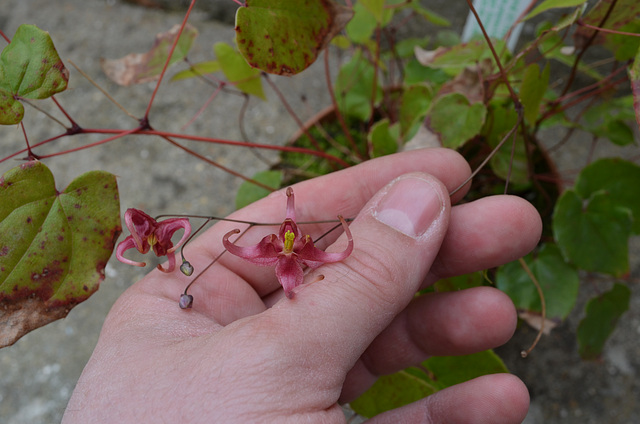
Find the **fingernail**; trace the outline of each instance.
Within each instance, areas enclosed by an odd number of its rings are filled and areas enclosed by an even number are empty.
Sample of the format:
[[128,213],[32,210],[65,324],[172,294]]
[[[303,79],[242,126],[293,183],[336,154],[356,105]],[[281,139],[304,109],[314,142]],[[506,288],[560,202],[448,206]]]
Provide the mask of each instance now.
[[445,207],[445,203],[440,197],[440,191],[435,188],[430,181],[414,176],[406,176],[395,180],[374,209],[373,215],[379,221],[413,238],[418,238],[426,232]]

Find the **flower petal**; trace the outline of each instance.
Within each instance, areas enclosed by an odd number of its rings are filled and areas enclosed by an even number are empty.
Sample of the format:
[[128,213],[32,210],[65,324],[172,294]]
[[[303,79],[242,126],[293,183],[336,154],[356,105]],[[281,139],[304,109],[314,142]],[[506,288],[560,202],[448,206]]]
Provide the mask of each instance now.
[[339,262],[347,258],[353,252],[353,238],[348,225],[342,216],[338,216],[348,240],[348,245],[343,252],[327,253],[315,247],[309,235],[305,236],[305,242],[302,248],[296,252],[300,261],[311,268],[316,268],[325,263]]
[[149,237],[155,230],[157,226],[157,221],[142,211],[134,208],[128,208],[124,216],[126,225],[129,230],[137,248],[142,253],[146,253],[148,250],[148,246],[145,246]]
[[278,261],[278,256],[282,248],[278,248],[279,243],[276,235],[274,233],[263,238],[257,245],[245,247],[240,247],[229,241],[229,237],[240,232],[241,231],[236,229],[229,232],[223,237],[223,244],[226,250],[232,254],[240,257],[254,264],[266,266],[274,266]]
[[[173,252],[182,245],[185,240],[191,235],[191,228],[189,220],[186,218],[172,218],[159,222],[155,234],[158,245],[159,244],[169,253]],[[173,234],[180,229],[185,229],[182,237],[175,246],[171,241]]]
[[303,272],[302,267],[295,254],[290,255],[281,255],[277,263],[275,270],[277,279],[283,288],[286,296],[291,299],[293,296],[292,290],[303,282]]
[[128,259],[123,256],[123,253],[128,250],[133,248],[137,248],[134,238],[131,235],[126,237],[123,241],[119,243],[116,249],[116,258],[121,262],[131,265],[142,267],[146,266],[146,263],[133,261]]
[[167,273],[170,273],[174,271],[176,266],[175,253],[171,252],[166,254],[167,258],[169,262],[168,266],[166,269],[161,266],[163,265],[158,264],[157,267],[160,271]]

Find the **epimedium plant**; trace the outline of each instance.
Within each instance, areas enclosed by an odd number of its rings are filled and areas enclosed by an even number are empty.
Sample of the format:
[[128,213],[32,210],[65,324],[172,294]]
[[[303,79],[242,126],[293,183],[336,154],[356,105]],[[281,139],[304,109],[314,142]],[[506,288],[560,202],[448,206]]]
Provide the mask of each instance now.
[[[621,146],[636,143],[629,121],[640,116],[640,6],[633,0],[601,0],[588,10],[585,0],[531,2],[524,20],[533,19],[545,10],[559,9],[565,12],[556,22],[539,24],[536,38],[511,53],[504,40],[482,37],[464,43],[454,37],[400,38],[397,31],[410,19],[445,27],[448,22],[412,0],[362,0],[341,5],[331,1],[248,0],[238,8],[234,44],[214,44],[215,60],[193,64],[187,57],[198,31],[186,23],[158,36],[150,51],[102,63],[108,76],[122,85],[158,81],[146,112],[134,128],[103,132],[105,139],[82,148],[94,147],[126,135],[157,136],[215,166],[220,166],[175,140],[188,140],[282,150],[280,163],[250,179],[233,170],[227,170],[246,180],[236,197],[240,207],[283,185],[404,149],[434,144],[460,150],[475,169],[471,197],[503,192],[524,196],[538,207],[545,221],[545,234],[539,248],[527,257],[494,270],[437,282],[433,290],[456,290],[492,283],[512,297],[523,319],[542,331],[548,331],[573,310],[580,287],[580,272],[611,277],[616,281],[589,302],[577,333],[580,355],[595,359],[629,303],[628,238],[640,232],[640,200],[634,195],[640,183],[639,157],[590,160],[568,187],[563,187],[539,135],[552,126],[564,127],[569,134],[579,129],[593,135],[592,142],[608,142]],[[69,309],[96,291],[121,229],[116,177],[98,170],[81,176],[60,193],[36,148],[59,138],[84,134],[84,129],[69,117],[55,95],[64,91],[70,78],[47,33],[26,24],[9,40],[0,57],[0,124],[20,124],[24,112],[23,103],[50,97],[70,121],[65,132],[4,158],[27,154],[25,163],[7,172],[0,181],[0,300],[4,306],[1,344],[7,346],[32,329],[65,316]],[[290,76],[302,72],[332,44],[345,58],[335,79],[330,76],[329,55],[324,55],[328,91],[332,98],[331,123],[305,127],[277,90],[278,97],[303,129],[303,136],[283,147],[166,132],[152,128],[149,111],[168,66],[184,60],[188,69],[174,74],[173,81],[196,76],[212,88],[205,107],[224,89],[265,100],[263,83],[277,91],[269,74]],[[351,406],[367,417],[403,404],[482,374],[507,371],[492,351],[462,357],[431,358],[418,366],[383,378]],[[331,258],[314,249],[310,236],[302,237],[294,218],[292,193],[280,234],[270,236],[252,249],[229,242],[230,232],[221,243],[231,253],[275,266],[279,280],[294,278],[285,289],[300,284],[301,266],[348,256],[353,246]],[[189,236],[190,225],[184,216],[158,220],[141,211],[128,210],[124,219],[131,233],[118,247],[119,260],[128,248],[168,256],[173,271],[176,251]],[[607,53],[608,60],[596,62],[587,54],[596,48]],[[185,289],[179,307],[189,308],[193,300]],[[309,252],[304,262],[291,262],[291,253]],[[180,228],[186,231],[174,246],[171,236]],[[189,276],[193,271],[184,260],[180,269]],[[587,82],[574,84],[578,75]],[[562,148],[562,140],[550,149]]]

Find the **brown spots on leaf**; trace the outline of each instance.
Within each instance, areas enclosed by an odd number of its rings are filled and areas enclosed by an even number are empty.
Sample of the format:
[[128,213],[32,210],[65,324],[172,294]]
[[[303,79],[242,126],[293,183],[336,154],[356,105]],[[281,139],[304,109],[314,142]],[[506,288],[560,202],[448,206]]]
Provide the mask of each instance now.
[[31,224],[32,222],[32,217],[28,216],[30,217],[27,217],[26,222],[27,224]]
[[0,257],[8,255],[8,254],[10,250],[8,246],[2,246],[4,247],[0,248]]

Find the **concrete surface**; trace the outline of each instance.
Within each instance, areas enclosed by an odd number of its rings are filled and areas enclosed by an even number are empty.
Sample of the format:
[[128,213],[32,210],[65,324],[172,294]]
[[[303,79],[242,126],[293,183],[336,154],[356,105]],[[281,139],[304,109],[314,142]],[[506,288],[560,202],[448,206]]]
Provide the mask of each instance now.
[[[33,23],[50,32],[58,50],[71,72],[70,89],[56,97],[80,124],[87,127],[128,128],[136,124],[110,103],[70,65],[69,61],[76,63],[137,117],[144,113],[153,85],[122,88],[106,80],[99,67],[99,57],[117,58],[131,52],[145,52],[156,35],[182,20],[182,13],[148,9],[111,0],[1,0],[0,27],[10,37],[21,23]],[[512,342],[498,350],[511,369],[527,383],[532,395],[532,407],[525,423],[640,423],[640,384],[636,378],[640,368],[640,298],[637,283],[640,272],[638,256],[634,255],[632,265],[634,279],[632,306],[608,344],[601,363],[581,363],[576,352],[575,331],[586,299],[582,299],[569,320],[542,340],[539,346],[527,360],[519,359],[518,351],[529,345],[536,334],[523,326]],[[13,346],[0,351],[0,422],[10,424],[46,424],[59,422],[71,392],[96,342],[104,318],[116,298],[150,269],[136,269],[112,260],[106,268],[107,277],[98,293],[72,311],[67,318],[27,335]],[[225,215],[233,210],[235,191],[241,181],[188,155],[159,139],[127,138],[93,149],[49,160],[45,163],[53,170],[59,189],[65,186],[76,176],[90,169],[103,169],[118,175],[122,208],[138,207],[154,213],[190,213]],[[192,117],[209,96],[211,90],[197,80],[175,84],[164,84],[152,110],[151,125],[176,132]],[[246,121],[246,130],[251,140],[269,143],[281,143],[295,131],[295,124],[267,88],[269,102],[252,101]],[[241,102],[236,96],[223,95],[212,104],[204,115],[189,128],[189,132],[232,139],[242,139],[237,123]],[[322,68],[315,65],[301,77],[276,81],[304,118],[329,103],[324,89]],[[195,12],[191,20],[201,33],[190,57],[195,61],[211,59],[213,42],[231,40],[233,34],[230,25],[213,22],[208,11]],[[245,150],[191,143],[190,147],[225,165],[249,175],[268,166]],[[58,133],[63,129],[27,107],[26,128],[32,144]],[[18,127],[1,127],[0,132],[0,158],[21,148],[23,137]],[[434,7],[461,26],[466,16],[465,5],[449,8],[450,2],[437,1]],[[578,139],[561,160],[564,169],[574,169],[576,158],[584,158],[585,145]],[[39,153],[82,145],[97,140],[94,136],[61,140],[52,150],[38,149]],[[3,173],[16,163],[2,163],[0,169]],[[298,101],[304,93],[313,107]],[[633,240],[634,252],[639,251],[638,240]],[[47,101],[45,106],[59,116]]]

